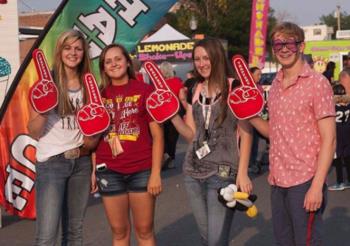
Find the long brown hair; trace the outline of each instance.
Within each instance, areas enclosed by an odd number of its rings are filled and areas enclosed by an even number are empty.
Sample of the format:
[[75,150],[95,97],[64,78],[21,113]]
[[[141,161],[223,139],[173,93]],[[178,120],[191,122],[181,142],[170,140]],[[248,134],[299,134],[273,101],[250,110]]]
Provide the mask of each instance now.
[[125,47],[119,44],[110,44],[103,49],[100,55],[99,62],[99,66],[101,78],[101,89],[105,89],[111,83],[110,79],[104,70],[104,66],[105,58],[107,51],[113,48],[119,48],[126,59],[129,65],[127,69],[127,72],[129,79],[136,79],[135,73],[134,69],[132,65],[132,60],[128,52],[125,48]]
[[[208,55],[211,65],[211,70],[208,82],[208,86],[212,88],[218,88],[221,93],[221,112],[219,118],[217,119],[220,125],[223,122],[227,115],[227,100],[229,89],[228,78],[233,76],[232,68],[229,64],[224,48],[220,40],[215,38],[204,38],[206,39],[199,40],[194,46],[192,53],[192,57],[194,58],[194,52],[197,47],[201,47],[205,49]],[[194,64],[193,63],[195,77],[196,76],[200,81],[204,81],[204,79],[198,72]]]
[[[84,74],[91,71],[91,68],[89,54],[89,48],[87,43],[84,37],[81,32],[72,29],[62,33],[58,38],[56,45],[54,56],[53,72],[54,80],[58,88],[59,94],[58,110],[58,114],[61,116],[69,115],[74,113],[74,109],[70,102],[69,97],[67,83],[67,78],[63,62],[61,57],[63,48],[67,44],[73,43],[78,40],[82,41],[83,46],[84,54],[83,58],[80,64],[78,65],[77,70],[79,77],[81,88],[84,88],[83,82],[83,78]],[[85,89],[83,99],[84,103],[86,103],[87,93]]]

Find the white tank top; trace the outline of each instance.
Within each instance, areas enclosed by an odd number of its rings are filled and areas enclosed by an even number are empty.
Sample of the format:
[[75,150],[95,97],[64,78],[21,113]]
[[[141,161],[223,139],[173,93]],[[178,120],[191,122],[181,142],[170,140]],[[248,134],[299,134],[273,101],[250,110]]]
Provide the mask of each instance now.
[[[75,115],[70,115],[62,118],[53,110],[51,110],[48,116],[48,118],[42,137],[40,138],[36,147],[36,157],[38,161],[42,162],[47,160],[51,157],[55,155],[59,154],[71,149],[81,146],[83,143],[83,136],[77,124]],[[72,104],[75,109],[82,107],[83,103],[82,96],[82,90],[78,90],[76,91],[69,91],[69,97]]]

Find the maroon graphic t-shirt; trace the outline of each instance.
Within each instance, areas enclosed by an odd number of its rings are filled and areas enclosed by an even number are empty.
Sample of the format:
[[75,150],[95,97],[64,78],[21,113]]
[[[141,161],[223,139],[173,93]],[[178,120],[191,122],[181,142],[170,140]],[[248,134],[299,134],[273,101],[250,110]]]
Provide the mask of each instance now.
[[[152,91],[152,87],[144,83],[140,83],[135,80],[129,80],[128,84],[119,86],[110,85],[101,93],[104,104],[111,117],[111,124],[108,130],[101,139],[96,151],[96,164],[106,163],[108,168],[117,172],[128,174],[133,173],[151,168],[152,162],[152,139],[149,128],[149,124],[152,120],[146,109],[146,100]],[[116,133],[121,143],[124,152],[113,158],[111,149],[107,140]]]

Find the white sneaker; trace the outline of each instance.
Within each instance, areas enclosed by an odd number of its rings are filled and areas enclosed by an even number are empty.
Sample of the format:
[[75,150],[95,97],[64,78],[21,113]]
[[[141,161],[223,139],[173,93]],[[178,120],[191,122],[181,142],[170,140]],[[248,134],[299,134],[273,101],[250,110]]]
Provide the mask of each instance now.
[[328,190],[331,191],[343,191],[345,188],[344,183],[339,183],[341,184],[335,184],[331,186],[328,187]]
[[344,189],[349,189],[350,187],[350,182],[345,182],[343,186],[344,186]]

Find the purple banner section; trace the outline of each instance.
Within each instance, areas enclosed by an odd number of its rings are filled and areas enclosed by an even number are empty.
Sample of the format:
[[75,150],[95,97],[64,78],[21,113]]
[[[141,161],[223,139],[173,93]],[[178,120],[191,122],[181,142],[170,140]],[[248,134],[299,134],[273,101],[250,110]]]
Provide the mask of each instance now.
[[250,35],[249,58],[249,66],[256,66],[260,68],[264,67],[265,60],[266,44],[267,22],[268,22],[269,0],[253,0],[252,6],[251,25]]

